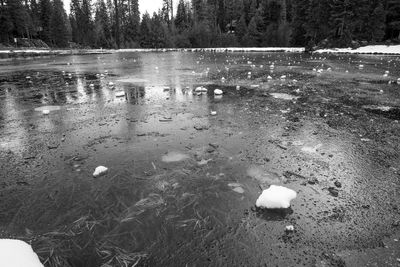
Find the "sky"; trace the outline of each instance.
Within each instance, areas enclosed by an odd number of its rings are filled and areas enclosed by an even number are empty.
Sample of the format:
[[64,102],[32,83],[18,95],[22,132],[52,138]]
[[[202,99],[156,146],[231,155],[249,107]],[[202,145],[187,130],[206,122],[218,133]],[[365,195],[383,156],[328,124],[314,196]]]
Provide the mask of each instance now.
[[[154,12],[157,12],[160,7],[161,9],[162,4],[162,0],[139,0],[139,5],[140,13],[143,14],[147,11],[148,12],[151,14]],[[67,13],[69,13],[70,5],[70,0],[63,0],[65,9],[66,9]],[[93,3],[96,1],[92,1]]]

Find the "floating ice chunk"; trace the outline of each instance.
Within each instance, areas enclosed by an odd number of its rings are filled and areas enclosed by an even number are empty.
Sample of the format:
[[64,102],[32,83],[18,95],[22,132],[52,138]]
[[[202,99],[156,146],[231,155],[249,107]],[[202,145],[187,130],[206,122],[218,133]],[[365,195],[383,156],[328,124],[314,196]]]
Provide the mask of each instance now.
[[400,78],[397,79],[397,84],[399,84],[400,86]]
[[[238,86],[240,85],[236,86],[236,90],[239,91],[240,90],[240,86]],[[400,84],[400,79],[399,77],[398,83]]]
[[112,88],[116,86],[115,85],[113,82],[109,82],[108,85],[111,89]]
[[94,88],[95,86],[92,82],[89,86],[90,88]]
[[286,232],[293,232],[294,230],[294,226],[292,225],[288,225],[290,226],[286,226],[285,229]]
[[43,107],[39,107],[35,108],[35,112],[36,111],[44,113],[42,112],[46,110],[51,111],[57,111],[61,109],[61,107],[59,106],[41,106]]
[[213,116],[216,116],[217,114],[217,112],[215,111],[211,111],[211,113],[209,113]]
[[9,267],[43,267],[43,265],[40,261],[37,254],[33,250],[31,246],[23,241],[10,239],[0,239],[0,266]]
[[100,166],[96,168],[93,174],[94,175],[92,176],[96,178],[101,176],[107,173],[108,172],[108,168],[103,166]]
[[168,163],[177,162],[185,160],[189,158],[189,156],[180,152],[179,152],[171,151],[173,152],[168,152],[168,153],[162,156],[162,161]]
[[232,189],[233,191],[240,194],[244,194],[245,191],[244,190],[242,187],[236,187]]
[[197,87],[195,90],[195,92],[199,93],[200,92],[201,93],[209,91],[204,87],[200,86],[202,87]]
[[280,186],[271,185],[268,189],[264,190],[263,192],[257,200],[256,202],[256,206],[260,208],[275,209],[285,209],[290,207],[290,201],[291,201],[297,197],[297,193],[293,190]]
[[42,114],[45,115],[49,115],[50,114],[50,110],[42,110]]
[[241,184],[239,183],[229,183],[228,186],[232,188],[233,191],[237,193],[242,194],[245,192]]
[[282,80],[284,80],[288,77],[286,75],[282,75],[280,78]]
[[267,77],[268,80],[272,80],[273,78],[270,76]]
[[117,97],[124,97],[125,96],[125,92],[123,91],[118,91],[120,92],[116,92],[115,95]]
[[215,89],[214,92],[215,95],[222,95],[223,93],[223,91],[219,89]]

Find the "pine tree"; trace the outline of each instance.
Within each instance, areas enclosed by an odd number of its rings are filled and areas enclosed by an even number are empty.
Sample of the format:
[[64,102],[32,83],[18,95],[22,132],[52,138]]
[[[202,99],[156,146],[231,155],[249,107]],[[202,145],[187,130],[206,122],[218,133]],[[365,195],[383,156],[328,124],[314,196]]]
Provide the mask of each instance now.
[[39,12],[41,29],[39,33],[40,39],[47,43],[51,43],[51,18],[53,10],[52,9],[52,5],[50,1],[51,0],[40,0],[39,5]]
[[60,0],[53,0],[53,10],[50,22],[51,30],[51,35],[52,43],[58,47],[67,47],[69,38],[68,37],[69,35],[68,30],[66,25],[67,21],[65,21],[66,14],[64,9],[63,2]]

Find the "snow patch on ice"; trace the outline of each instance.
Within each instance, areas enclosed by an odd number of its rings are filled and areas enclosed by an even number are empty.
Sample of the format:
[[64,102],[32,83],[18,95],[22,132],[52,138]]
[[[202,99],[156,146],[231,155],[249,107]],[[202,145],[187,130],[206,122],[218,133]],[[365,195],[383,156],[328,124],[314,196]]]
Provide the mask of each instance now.
[[256,206],[260,208],[275,209],[285,209],[290,207],[290,202],[296,198],[297,197],[297,193],[293,190],[280,186],[271,185],[268,189],[264,190],[262,194],[259,197],[256,202]]
[[9,267],[43,267],[43,265],[40,261],[37,254],[33,250],[31,246],[23,241],[10,239],[0,239],[0,266]]

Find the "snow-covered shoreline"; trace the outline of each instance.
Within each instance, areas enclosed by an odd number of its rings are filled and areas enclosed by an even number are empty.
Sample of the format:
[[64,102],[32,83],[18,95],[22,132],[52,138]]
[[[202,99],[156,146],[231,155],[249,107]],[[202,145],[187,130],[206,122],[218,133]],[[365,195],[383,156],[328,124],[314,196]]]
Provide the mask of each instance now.
[[[123,53],[126,52],[202,52],[227,52],[231,53],[238,52],[249,52],[270,53],[274,52],[297,53],[304,53],[306,48],[292,47],[221,47],[219,48],[171,48],[149,49],[121,49],[117,50],[109,49],[81,49],[83,50],[75,49],[40,49],[0,50],[0,58],[41,56],[62,55],[75,55],[98,54]],[[327,54],[359,54],[382,55],[400,55],[400,45],[394,45],[390,46],[382,45],[375,45],[371,46],[366,46],[355,49],[349,48],[342,48],[322,49],[314,51],[314,53]]]
[[322,53],[339,54],[364,54],[377,55],[375,54],[384,55],[400,55],[400,45],[393,45],[389,46],[383,45],[370,45],[372,46],[368,46],[357,48],[358,49],[347,48],[343,48],[323,49],[317,50],[313,53],[319,53],[324,54]]

